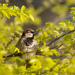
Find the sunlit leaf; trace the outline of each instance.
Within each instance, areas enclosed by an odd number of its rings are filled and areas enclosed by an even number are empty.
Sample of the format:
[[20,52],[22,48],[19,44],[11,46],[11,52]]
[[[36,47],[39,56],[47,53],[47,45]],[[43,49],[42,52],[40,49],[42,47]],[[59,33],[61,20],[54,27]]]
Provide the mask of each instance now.
[[26,7],[23,5],[21,8],[21,12],[25,11]]
[[34,18],[31,14],[29,15],[31,20],[34,21]]
[[3,14],[4,15],[8,18],[10,19],[10,15],[9,15],[8,11],[2,10]]

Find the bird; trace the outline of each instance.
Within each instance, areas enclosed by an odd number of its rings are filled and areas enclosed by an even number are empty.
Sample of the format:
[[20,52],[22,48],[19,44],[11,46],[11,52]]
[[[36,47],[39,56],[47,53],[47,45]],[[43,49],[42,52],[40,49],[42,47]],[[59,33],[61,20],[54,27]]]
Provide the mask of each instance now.
[[27,29],[23,31],[22,35],[16,45],[16,46],[19,50],[23,52],[22,59],[26,61],[28,63],[31,58],[31,57],[35,55],[37,50],[36,48],[38,45],[38,44],[34,39],[35,33],[33,29]]
[[25,53],[22,57],[24,58],[22,59],[26,59],[25,60],[30,58],[30,56],[33,56],[35,54],[36,50],[36,48],[38,44],[34,39],[35,33],[33,32],[35,31],[31,29],[28,29],[24,30],[21,37],[17,43],[16,46],[19,50]]
[[28,62],[31,60],[31,57],[37,54],[37,48],[38,44],[37,41],[34,40],[35,34],[36,34],[33,29],[28,29],[24,30],[22,34],[15,47],[16,47],[23,53],[19,53],[16,51],[15,53],[7,55],[4,55],[3,58],[11,57],[15,56],[13,57],[17,56],[21,57],[24,61],[25,59],[26,64],[26,68],[28,68],[32,65]]

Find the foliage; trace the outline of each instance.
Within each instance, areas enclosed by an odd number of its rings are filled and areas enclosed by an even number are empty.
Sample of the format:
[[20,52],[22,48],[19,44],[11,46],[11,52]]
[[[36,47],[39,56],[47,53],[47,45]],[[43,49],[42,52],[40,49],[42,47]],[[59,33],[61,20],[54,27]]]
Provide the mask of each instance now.
[[[34,21],[35,21],[34,19],[28,10],[26,12],[26,7],[24,6],[21,7],[21,10],[19,7],[15,6],[14,5],[14,9],[12,6],[8,7],[7,4],[2,4],[4,5],[0,5],[0,12],[2,16],[3,17],[11,18],[9,17],[11,16],[15,16],[14,21],[14,22],[9,23],[11,24],[6,24],[7,19],[5,18],[2,18],[0,21],[0,40],[1,38],[0,43],[0,75],[9,75],[7,74],[14,75],[39,75],[43,74],[48,75],[71,75],[75,74],[75,45],[74,47],[75,43],[75,22],[74,24],[75,19],[75,7],[72,7],[71,9],[71,13],[74,14],[73,19],[72,17],[72,21],[68,20],[63,21],[59,22],[59,24],[57,26],[52,24],[52,23],[47,22],[44,28],[40,28],[36,30],[39,31],[38,37],[37,35],[35,38],[35,40],[38,42],[39,46],[42,42],[43,44],[42,46],[37,48],[38,51],[39,49],[42,53],[42,55],[36,55],[32,57],[29,63],[33,65],[30,68],[26,69],[24,63],[25,65],[25,61],[22,59],[18,57],[15,57],[3,59],[3,55],[8,54],[6,53],[10,53],[10,54],[15,52],[16,48],[15,49],[16,42],[17,42],[19,38],[16,36],[20,36],[21,35],[20,31],[22,31],[23,21],[24,23],[25,19],[29,19],[29,18],[33,20]],[[55,58],[54,59],[52,58],[55,54]],[[56,44],[54,45],[52,47],[52,44]]]
[[25,6],[23,5],[21,8],[21,10],[19,7],[15,6],[14,7],[12,6],[8,7],[8,4],[5,4],[1,5],[0,3],[0,15],[1,13],[2,17],[6,17],[5,16],[10,19],[10,16],[16,16],[20,17],[23,22],[24,22],[26,18],[29,18],[33,20],[34,22],[34,19],[32,15],[27,11]]

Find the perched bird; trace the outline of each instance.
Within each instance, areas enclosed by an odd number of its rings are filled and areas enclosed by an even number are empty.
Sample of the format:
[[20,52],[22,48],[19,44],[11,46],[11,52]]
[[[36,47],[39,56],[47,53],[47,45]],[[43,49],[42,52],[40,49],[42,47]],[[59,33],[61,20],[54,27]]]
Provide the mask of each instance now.
[[31,65],[29,62],[32,56],[34,56],[36,54],[37,50],[36,48],[38,44],[34,39],[34,34],[35,36],[34,30],[30,29],[26,29],[28,30],[24,30],[21,37],[20,38],[16,45],[16,46],[19,50],[23,52],[23,54],[19,53],[17,53],[17,50],[15,53],[8,55],[4,55],[3,58],[15,56],[21,56],[23,59],[24,60],[26,61],[26,68],[29,68]]
[[34,30],[30,29],[26,29],[28,30],[24,30],[21,37],[16,45],[17,48],[24,53],[22,56],[23,59],[25,60],[29,60],[31,56],[35,55],[36,51],[36,48],[38,44],[37,43],[34,39],[34,34],[35,36]]

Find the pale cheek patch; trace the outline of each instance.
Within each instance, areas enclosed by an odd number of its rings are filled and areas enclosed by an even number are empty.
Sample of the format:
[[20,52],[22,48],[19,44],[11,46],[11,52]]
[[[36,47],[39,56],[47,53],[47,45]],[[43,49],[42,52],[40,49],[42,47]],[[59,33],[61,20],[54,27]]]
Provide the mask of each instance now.
[[24,36],[29,37],[33,37],[33,34],[32,33],[28,33]]

